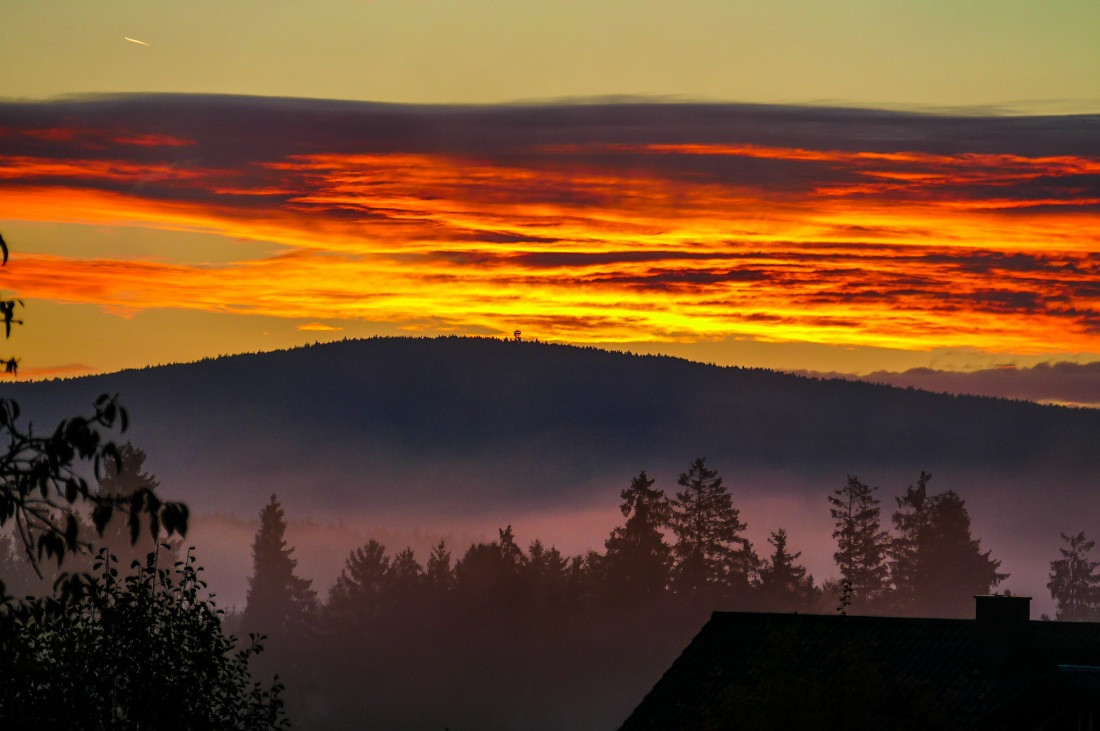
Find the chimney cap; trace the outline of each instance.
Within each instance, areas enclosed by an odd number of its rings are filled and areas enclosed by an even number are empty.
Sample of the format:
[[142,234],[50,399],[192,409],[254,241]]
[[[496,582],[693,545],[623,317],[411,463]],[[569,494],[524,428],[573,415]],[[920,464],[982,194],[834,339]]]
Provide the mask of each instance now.
[[994,622],[994,623],[1026,621],[1030,619],[1031,596],[1022,596],[993,594],[975,595],[975,618],[981,623]]

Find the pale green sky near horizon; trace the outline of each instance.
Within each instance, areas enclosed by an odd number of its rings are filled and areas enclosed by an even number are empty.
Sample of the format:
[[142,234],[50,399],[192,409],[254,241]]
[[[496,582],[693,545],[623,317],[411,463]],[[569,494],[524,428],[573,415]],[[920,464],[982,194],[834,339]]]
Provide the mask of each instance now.
[[1084,0],[1045,2],[1018,0],[867,0],[746,2],[738,0],[685,0],[676,4],[654,0],[334,0],[306,5],[278,0],[261,4],[202,0],[187,3],[28,1],[6,3],[0,33],[0,98],[40,98],[95,92],[202,92],[426,103],[476,103],[618,95],[647,95],[725,101],[920,107],[992,107],[1017,111],[1100,112],[1100,3]]

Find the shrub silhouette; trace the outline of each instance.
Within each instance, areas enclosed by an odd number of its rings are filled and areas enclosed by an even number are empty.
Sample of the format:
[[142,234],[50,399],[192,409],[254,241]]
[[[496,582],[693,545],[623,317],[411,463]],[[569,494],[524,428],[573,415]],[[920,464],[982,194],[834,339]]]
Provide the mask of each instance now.
[[222,634],[221,612],[205,593],[206,585],[190,552],[170,570],[157,566],[158,552],[150,553],[144,565],[134,560],[129,574],[120,578],[116,559],[104,549],[96,557],[93,574],[78,582],[79,591],[70,590],[65,602],[54,598],[7,605],[4,612],[6,640],[0,646],[0,726],[6,729],[39,728],[95,729],[217,729],[262,730],[288,728],[277,678],[268,689],[251,680],[248,658],[260,652],[262,636],[251,635],[249,645],[238,650],[236,638]]

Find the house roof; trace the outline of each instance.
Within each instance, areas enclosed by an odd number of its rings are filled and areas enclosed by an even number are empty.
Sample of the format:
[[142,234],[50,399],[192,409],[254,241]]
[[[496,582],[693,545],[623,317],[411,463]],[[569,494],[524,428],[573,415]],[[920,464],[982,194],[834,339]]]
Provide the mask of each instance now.
[[1092,669],[1100,664],[1100,623],[1027,622],[1025,604],[1023,621],[981,625],[977,620],[716,612],[622,726],[621,731],[736,728],[751,725],[746,719],[771,707],[771,715],[806,713],[846,716],[865,714],[871,727],[883,723],[882,713],[922,714],[926,727],[967,728],[1062,667],[1060,680],[1089,695],[1100,691],[1100,674]]
[[976,726],[977,731],[1000,731],[1010,729],[1056,728],[1063,727],[1092,727],[1076,723],[1083,709],[1087,718],[1100,705],[1100,668],[1068,665],[1060,665],[1036,681],[1026,686],[987,715]]

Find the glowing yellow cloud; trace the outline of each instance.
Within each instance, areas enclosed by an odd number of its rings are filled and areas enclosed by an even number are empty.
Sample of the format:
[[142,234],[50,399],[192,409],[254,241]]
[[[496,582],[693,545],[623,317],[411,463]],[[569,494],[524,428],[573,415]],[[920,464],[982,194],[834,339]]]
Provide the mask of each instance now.
[[344,328],[317,322],[298,325],[296,329],[300,331],[313,332],[335,332],[342,331]]
[[[94,155],[0,157],[0,218],[183,230],[285,245],[290,253],[214,266],[151,261],[23,255],[9,265],[1,284],[24,297],[97,304],[119,314],[151,308],[181,308],[315,320],[363,320],[392,323],[414,331],[509,333],[517,327],[534,337],[592,343],[746,338],[914,349],[969,347],[1020,353],[1100,351],[1100,197],[1096,193],[1100,161],[1086,156],[858,151],[696,143],[682,144],[545,146],[527,157],[497,159],[443,152],[317,153],[258,160],[232,168]],[[777,165],[771,182],[695,168],[705,158]],[[179,136],[133,133],[114,139],[119,146],[179,148],[189,143]],[[75,133],[44,136],[43,142],[90,139]],[[312,321],[298,330],[341,329]]]

